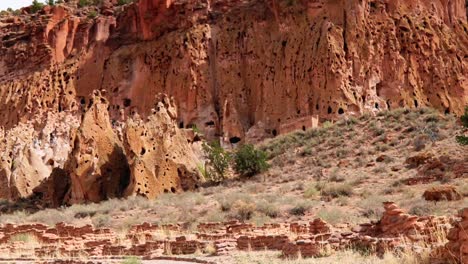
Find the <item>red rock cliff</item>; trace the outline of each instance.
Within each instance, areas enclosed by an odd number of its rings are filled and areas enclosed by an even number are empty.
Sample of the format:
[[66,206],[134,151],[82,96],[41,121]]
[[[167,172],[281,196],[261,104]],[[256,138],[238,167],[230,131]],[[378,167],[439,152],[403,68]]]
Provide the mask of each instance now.
[[280,1],[237,1],[233,0],[201,1],[142,0],[137,3],[125,6],[114,16],[101,15],[93,19],[87,18],[84,11],[61,6],[46,9],[36,16],[3,19],[1,30],[0,72],[2,73],[0,123],[7,128],[39,112],[67,110],[76,111],[78,102],[96,89],[106,89],[109,93],[112,118],[117,120],[134,111],[147,116],[153,103],[153,95],[163,91],[174,96],[179,109],[179,123],[184,126],[195,124],[209,135],[222,135],[227,139],[235,137],[242,139],[249,130],[261,121],[265,135],[277,133],[281,125],[309,116],[332,120],[341,114],[357,114],[368,111],[406,106],[411,107],[433,106],[443,111],[460,113],[468,101],[467,86],[468,29],[465,4],[463,0],[411,1],[390,0],[370,1]]
[[45,8],[37,14],[0,18],[0,124],[7,131],[31,120],[52,113],[80,116],[89,102],[93,90],[106,90],[110,123],[123,122],[130,116],[137,113],[144,118],[149,116],[155,104],[155,95],[162,92],[174,96],[178,110],[177,124],[182,128],[195,125],[209,137],[222,136],[225,140],[235,142],[253,134],[257,138],[272,136],[286,131],[285,127],[307,127],[319,120],[334,119],[341,115],[358,114],[392,108],[432,106],[440,110],[459,114],[468,103],[468,29],[465,2],[461,0],[334,0],[215,0],[209,1],[141,0],[130,5],[115,7],[107,0],[95,18],[90,8],[78,9],[71,4]]

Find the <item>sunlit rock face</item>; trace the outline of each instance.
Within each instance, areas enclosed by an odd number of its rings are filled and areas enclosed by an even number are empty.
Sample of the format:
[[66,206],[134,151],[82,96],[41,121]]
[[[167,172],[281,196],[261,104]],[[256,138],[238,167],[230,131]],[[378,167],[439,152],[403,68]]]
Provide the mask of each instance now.
[[[72,2],[43,9],[34,15],[5,16],[0,18],[0,122],[3,144],[0,149],[4,154],[0,163],[0,197],[14,199],[27,196],[55,171],[71,177],[59,183],[64,189],[54,203],[98,200],[116,196],[139,194],[151,197],[163,192],[196,186],[192,154],[172,156],[171,144],[161,148],[161,143],[178,136],[174,129],[197,127],[208,139],[221,138],[228,144],[249,141],[255,142],[297,129],[305,129],[339,117],[402,107],[434,107],[443,112],[461,113],[468,102],[468,30],[465,1],[459,0],[413,1],[391,0],[369,1],[365,0],[309,1],[256,0],[244,1],[231,0],[197,1],[142,0],[125,6],[114,6],[116,1],[107,1],[99,8],[78,8]],[[96,123],[96,136],[105,133],[104,145],[116,145],[117,160],[126,160],[119,173],[107,179],[101,165],[111,156],[113,147],[103,149],[99,140],[78,130],[81,126],[92,127],[88,121],[91,115],[103,119]],[[139,154],[135,146],[150,146],[149,138],[140,138],[132,143],[127,140],[141,129],[158,136],[158,148],[171,157],[167,162],[151,153],[140,162],[134,160]],[[161,119],[154,110],[160,102],[157,96],[160,92],[174,98],[166,112],[177,111],[164,129],[154,122]],[[99,152],[97,161],[87,164],[76,163],[81,172],[74,175],[68,167],[76,155],[94,155]],[[94,91],[107,91],[99,95],[107,106],[98,114],[89,109],[98,107]],[[158,182],[166,186],[138,188],[138,183]],[[169,163],[172,171],[163,180],[158,176]],[[99,183],[87,180],[89,170],[92,175],[99,175]],[[161,167],[159,173],[152,166],[156,164]],[[74,185],[77,179],[83,186]],[[137,173],[137,166],[145,171]]]

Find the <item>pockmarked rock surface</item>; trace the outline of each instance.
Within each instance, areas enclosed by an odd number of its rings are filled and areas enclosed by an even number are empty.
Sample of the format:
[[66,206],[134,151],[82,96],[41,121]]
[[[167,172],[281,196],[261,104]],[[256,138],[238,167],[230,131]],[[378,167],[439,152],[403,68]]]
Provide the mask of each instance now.
[[[39,200],[42,205],[55,207],[61,205],[88,202],[98,202],[106,199],[139,195],[153,198],[164,192],[174,192],[193,189],[201,180],[196,166],[197,160],[184,133],[178,127],[176,122],[177,112],[172,99],[162,95],[158,98],[153,114],[144,122],[136,115],[128,118],[126,123],[112,122],[109,116],[109,103],[105,97],[105,91],[94,91],[90,99],[83,103],[83,116],[61,113],[56,115],[48,115],[44,124],[38,125],[40,129],[36,133],[32,121],[9,130],[10,137],[3,136],[1,180],[5,183],[2,187],[2,194],[5,199],[31,198],[35,201]],[[58,126],[52,122],[59,120]]]
[[90,10],[71,3],[48,7],[32,15],[2,17],[0,27],[0,92],[1,96],[0,125],[9,129],[37,114],[53,111],[78,111],[80,100],[88,99],[93,90],[107,89],[111,119],[120,120],[137,111],[143,118],[151,115],[155,95],[162,91],[174,97],[179,110],[178,123],[182,128],[195,125],[209,137],[222,136],[226,141],[249,140],[251,135],[269,137],[295,129],[314,126],[319,121],[334,119],[341,115],[350,115],[395,108],[432,106],[443,111],[461,114],[468,101],[467,59],[468,39],[465,0],[409,1],[276,1],[250,1],[221,0],[205,2],[141,0],[118,8],[109,0],[101,7],[96,17],[89,15]]
[[153,198],[162,193],[173,192],[181,190],[190,190],[195,188],[200,182],[195,155],[187,142],[186,137],[178,127],[177,120],[177,111],[175,107],[173,99],[166,96],[159,95],[160,99],[152,110],[152,114],[145,120],[140,119],[140,117],[136,116],[128,120],[123,132],[124,136],[124,143],[131,172],[129,184],[126,190],[126,195],[141,195],[149,198]]

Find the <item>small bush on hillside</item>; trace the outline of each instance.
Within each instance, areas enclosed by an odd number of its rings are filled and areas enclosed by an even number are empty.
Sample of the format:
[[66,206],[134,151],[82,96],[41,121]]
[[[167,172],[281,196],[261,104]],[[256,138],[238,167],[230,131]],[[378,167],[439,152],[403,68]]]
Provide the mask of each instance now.
[[255,204],[239,200],[232,205],[232,211],[233,215],[232,216],[236,219],[242,221],[250,220],[254,213],[256,208]]
[[97,17],[98,15],[96,11],[93,10],[89,12],[88,17],[88,18],[93,19]]
[[267,162],[267,155],[264,151],[256,149],[253,145],[247,144],[242,146],[238,149],[234,155],[234,168],[241,176],[250,177],[267,170],[269,166]]
[[211,181],[218,182],[223,180],[228,169],[231,159],[230,155],[225,149],[221,147],[220,143],[216,141],[209,144],[205,143],[202,146],[206,156],[209,162],[204,166],[204,175],[206,179]]
[[302,216],[306,214],[306,212],[310,209],[310,205],[303,203],[301,203],[296,205],[288,211],[290,215],[298,216]]
[[[465,111],[464,115],[461,116],[461,120],[462,124],[465,128],[468,128],[468,105],[466,108],[465,106]],[[468,145],[468,137],[466,136],[457,136],[456,139],[459,144],[464,145]]]
[[425,149],[426,145],[427,140],[428,142],[428,137],[425,135],[420,135],[415,138],[413,144],[415,152],[416,151],[420,151],[424,149]]
[[135,0],[118,0],[117,4],[120,6],[121,5],[125,5],[133,2]]
[[304,192],[304,198],[306,198],[310,199],[318,197],[320,194],[319,189],[318,191],[315,185],[316,184],[312,184],[307,187],[307,188]]
[[137,257],[133,256],[128,256],[130,257],[125,257],[125,259],[120,263],[125,264],[139,264],[143,262]]
[[82,8],[82,7],[94,5],[95,6],[97,6],[101,4],[102,0],[79,0],[78,5],[78,7]]
[[353,194],[353,190],[351,185],[344,183],[342,184],[329,184],[325,186],[322,190],[322,195],[327,196],[331,196],[332,198],[336,198],[342,196],[350,196]]
[[41,10],[44,6],[45,5],[37,0],[33,0],[32,3],[31,7],[31,11],[32,13],[36,13]]
[[54,4],[55,6],[55,0],[47,0],[47,5],[53,6]]

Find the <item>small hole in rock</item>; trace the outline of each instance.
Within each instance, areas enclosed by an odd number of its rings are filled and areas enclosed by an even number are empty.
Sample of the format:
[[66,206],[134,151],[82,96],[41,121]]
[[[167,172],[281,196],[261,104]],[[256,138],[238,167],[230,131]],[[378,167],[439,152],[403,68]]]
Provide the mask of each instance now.
[[235,144],[241,141],[241,138],[237,137],[231,137],[229,140],[231,144]]

